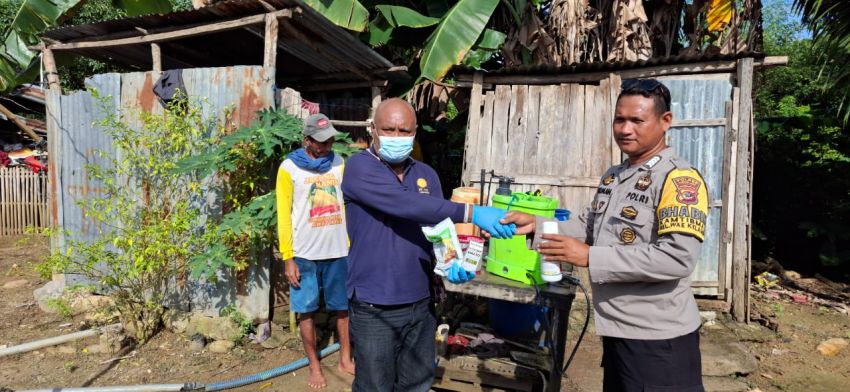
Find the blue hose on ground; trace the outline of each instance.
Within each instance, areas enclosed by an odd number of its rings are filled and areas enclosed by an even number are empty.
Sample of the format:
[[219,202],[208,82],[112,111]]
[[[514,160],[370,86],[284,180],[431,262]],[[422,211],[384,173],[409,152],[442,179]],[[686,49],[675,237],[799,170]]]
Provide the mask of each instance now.
[[[308,359],[305,357],[293,362],[279,367],[236,379],[219,382],[207,385],[204,390],[209,392],[214,391],[221,391],[235,388],[267,380],[298,369],[308,365]],[[318,357],[322,358],[339,350],[340,346],[337,342],[321,350]]]

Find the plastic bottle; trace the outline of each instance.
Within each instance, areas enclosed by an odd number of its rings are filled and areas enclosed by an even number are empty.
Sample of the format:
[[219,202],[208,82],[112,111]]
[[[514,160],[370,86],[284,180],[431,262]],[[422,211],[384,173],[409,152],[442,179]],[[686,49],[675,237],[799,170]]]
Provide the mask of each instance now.
[[[560,267],[557,263],[548,262],[541,260],[541,275],[544,281],[549,282],[557,282],[562,279],[562,275]],[[554,221],[543,222],[543,234],[559,234],[558,226],[558,222]]]

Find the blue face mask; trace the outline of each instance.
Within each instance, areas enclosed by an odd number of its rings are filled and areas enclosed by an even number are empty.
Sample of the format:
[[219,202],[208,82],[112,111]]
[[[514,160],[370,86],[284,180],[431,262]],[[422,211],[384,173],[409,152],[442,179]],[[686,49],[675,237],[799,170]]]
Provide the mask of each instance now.
[[395,164],[403,162],[409,156],[413,149],[414,137],[401,137],[379,136],[380,146],[379,155],[387,162],[391,164]]

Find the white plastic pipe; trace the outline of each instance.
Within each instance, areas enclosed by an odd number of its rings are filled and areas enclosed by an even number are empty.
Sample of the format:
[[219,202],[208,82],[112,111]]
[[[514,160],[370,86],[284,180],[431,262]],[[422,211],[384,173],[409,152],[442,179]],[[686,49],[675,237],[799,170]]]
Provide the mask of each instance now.
[[116,323],[104,327],[100,327],[59,336],[44,339],[0,349],[0,357],[27,352],[39,349],[85,338],[97,335],[106,330],[122,328],[120,323]]
[[184,391],[185,384],[151,384],[149,385],[119,386],[95,387],[63,388],[40,389],[20,391],[21,392],[159,392],[180,391]]

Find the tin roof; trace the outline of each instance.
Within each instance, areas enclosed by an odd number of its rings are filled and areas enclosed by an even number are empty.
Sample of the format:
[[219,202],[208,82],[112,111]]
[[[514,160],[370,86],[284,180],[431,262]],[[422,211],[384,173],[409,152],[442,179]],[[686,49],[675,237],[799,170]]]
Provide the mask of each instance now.
[[[394,65],[344,29],[338,27],[299,0],[226,0],[201,9],[158,15],[149,15],[60,28],[46,32],[43,36],[48,45],[127,38],[144,36],[148,33],[174,31],[268,13],[270,6],[276,9],[301,9],[286,20],[294,29],[279,28],[278,45],[277,76],[288,80],[320,77],[324,80],[337,81],[351,81],[364,80],[364,76],[373,79],[391,79],[395,77],[408,77],[404,71],[390,70]],[[261,24],[203,35],[160,42],[163,69],[210,67],[263,64],[264,28]],[[151,49],[148,43],[114,46],[67,49],[73,53],[138,70],[150,70],[152,66]]]

